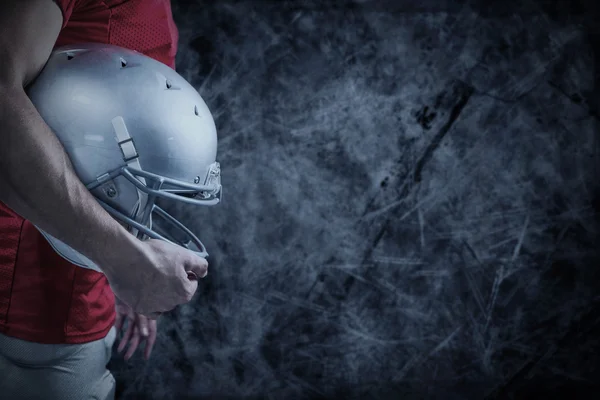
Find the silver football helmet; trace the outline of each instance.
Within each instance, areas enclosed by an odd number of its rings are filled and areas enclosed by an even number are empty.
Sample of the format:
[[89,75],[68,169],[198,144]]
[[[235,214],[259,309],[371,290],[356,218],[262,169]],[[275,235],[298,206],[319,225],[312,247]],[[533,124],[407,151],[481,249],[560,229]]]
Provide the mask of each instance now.
[[[185,247],[204,257],[208,255],[202,242],[184,225],[156,204],[157,199],[162,198],[198,205],[216,205],[221,199],[220,165],[216,162],[217,138],[215,123],[207,106],[196,90],[182,77],[169,67],[137,52],[110,45],[98,44],[84,44],[56,48],[41,73],[27,89],[29,97],[45,121],[55,133],[64,147],[78,176],[108,213],[129,228],[130,232],[142,240],[146,238],[162,239]],[[92,261],[69,246],[38,228],[53,247],[62,257],[79,266],[101,271]]]

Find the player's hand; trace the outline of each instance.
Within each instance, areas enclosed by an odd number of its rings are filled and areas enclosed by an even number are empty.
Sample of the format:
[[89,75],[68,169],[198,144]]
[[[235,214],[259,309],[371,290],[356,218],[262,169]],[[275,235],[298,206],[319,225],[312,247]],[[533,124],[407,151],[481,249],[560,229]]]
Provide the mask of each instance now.
[[208,267],[207,261],[189,250],[165,241],[152,239],[143,242],[136,239],[135,251],[124,253],[115,253],[113,265],[101,266],[116,296],[136,312],[146,316],[155,317],[191,300],[198,286],[198,279],[206,276]]
[[130,359],[140,344],[144,341],[144,358],[148,360],[155,342],[157,334],[157,320],[148,318],[143,315],[134,312],[132,308],[117,299],[116,300],[116,317],[115,326],[118,336],[122,334],[117,351],[121,354],[128,344],[130,344],[124,356],[125,361]]

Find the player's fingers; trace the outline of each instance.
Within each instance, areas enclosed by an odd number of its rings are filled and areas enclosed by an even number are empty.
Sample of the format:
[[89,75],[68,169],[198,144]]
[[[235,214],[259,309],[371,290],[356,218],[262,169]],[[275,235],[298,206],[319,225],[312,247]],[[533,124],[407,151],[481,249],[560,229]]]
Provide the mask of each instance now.
[[185,269],[188,275],[188,279],[192,280],[196,280],[199,278],[203,278],[207,275],[208,269],[208,264],[207,260],[197,255],[190,252],[190,257],[187,261],[185,265]]
[[133,336],[136,323],[135,324],[135,319],[129,318],[128,316],[127,321],[127,328],[120,342],[117,350],[119,353],[122,352],[125,347],[127,343],[131,338]]
[[124,356],[125,361],[127,361],[131,358],[135,351],[137,349],[141,339],[141,335],[138,326],[135,326],[133,335],[129,343],[129,347],[127,351]]
[[148,360],[152,351],[152,349],[156,340],[157,332],[157,321],[155,320],[151,320],[153,321],[149,321],[149,334],[147,338],[146,339],[146,344],[144,354],[145,359]]
[[137,318],[137,323],[140,333],[143,337],[147,337],[149,332],[148,331],[148,325],[149,321],[147,317],[143,315],[139,314],[135,317]]
[[115,322],[114,325],[118,334],[120,334],[122,327],[123,327],[124,319],[123,315],[120,313],[118,309],[117,309]]

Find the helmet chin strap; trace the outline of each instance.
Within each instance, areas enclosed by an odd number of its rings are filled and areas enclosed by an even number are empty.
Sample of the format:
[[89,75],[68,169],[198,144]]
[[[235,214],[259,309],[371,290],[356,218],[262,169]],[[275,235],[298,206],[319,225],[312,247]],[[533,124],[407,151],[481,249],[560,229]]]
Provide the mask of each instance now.
[[[147,227],[152,231],[152,212],[153,212],[156,200],[156,196],[147,194],[139,190],[138,189],[139,197],[139,202],[140,206],[137,213],[136,217],[136,221]],[[152,189],[159,190],[163,183],[159,181],[154,181],[156,182],[152,182]],[[138,239],[143,240],[148,236],[142,232],[137,232]]]
[[[139,190],[138,191],[138,201],[134,210],[132,214],[131,218],[137,222],[148,227],[150,229],[152,229],[151,220],[151,216],[145,221],[144,216],[146,213],[146,209],[148,209],[148,195]],[[129,230],[131,234],[138,238],[142,240],[146,235],[135,227],[131,226]]]

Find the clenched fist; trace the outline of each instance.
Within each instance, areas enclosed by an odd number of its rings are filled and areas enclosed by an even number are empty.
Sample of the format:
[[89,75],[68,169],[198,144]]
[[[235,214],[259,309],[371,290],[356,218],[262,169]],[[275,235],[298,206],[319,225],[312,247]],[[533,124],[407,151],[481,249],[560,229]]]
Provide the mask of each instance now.
[[207,261],[193,252],[180,246],[165,241],[152,239],[141,241],[135,240],[132,252],[105,263],[102,268],[115,294],[120,300],[128,305],[137,313],[148,316],[157,316],[191,300],[197,289],[198,279],[206,276],[208,267]]

